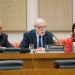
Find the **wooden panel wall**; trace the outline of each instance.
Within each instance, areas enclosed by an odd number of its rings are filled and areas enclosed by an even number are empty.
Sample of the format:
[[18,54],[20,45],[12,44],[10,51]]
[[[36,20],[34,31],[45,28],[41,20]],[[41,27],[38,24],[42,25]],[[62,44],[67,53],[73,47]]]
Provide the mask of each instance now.
[[39,17],[43,18],[45,20],[47,24],[47,29],[51,31],[71,31],[72,26],[73,22],[72,18],[74,17],[72,17],[73,11],[73,5],[72,0],[39,0],[39,6],[38,4],[39,8]]
[[26,29],[26,0],[0,0],[0,20],[2,23],[4,32],[5,31],[25,31]]

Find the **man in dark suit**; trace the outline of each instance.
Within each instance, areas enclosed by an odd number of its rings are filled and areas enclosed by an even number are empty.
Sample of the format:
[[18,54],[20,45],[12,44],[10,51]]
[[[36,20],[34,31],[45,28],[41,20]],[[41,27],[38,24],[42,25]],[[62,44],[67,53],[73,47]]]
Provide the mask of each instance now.
[[[40,53],[44,52],[45,48],[44,49],[45,45],[52,44],[54,44],[52,33],[46,30],[46,24],[44,20],[40,18],[38,19],[37,19],[34,26],[34,30],[28,31],[24,33],[23,40],[21,42],[20,47],[22,50],[27,52],[30,51],[29,48],[29,44],[34,44],[34,48],[37,50],[34,52]],[[41,43],[40,45],[39,40],[41,37]],[[40,38],[39,39],[39,37],[40,37]]]
[[8,40],[8,35],[4,33],[2,33],[2,24],[0,22],[0,48],[9,47],[13,47],[11,44]]

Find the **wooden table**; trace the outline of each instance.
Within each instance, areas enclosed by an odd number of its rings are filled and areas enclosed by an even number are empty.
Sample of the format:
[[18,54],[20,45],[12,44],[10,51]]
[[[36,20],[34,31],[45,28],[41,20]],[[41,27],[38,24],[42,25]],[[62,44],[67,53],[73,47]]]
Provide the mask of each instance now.
[[20,54],[0,54],[0,60],[23,60],[24,64],[23,65],[23,69],[54,69],[54,61],[60,59],[60,60],[65,59],[75,59],[75,53],[46,53],[40,54],[42,53],[38,54],[33,53],[35,54],[28,54],[22,53]]
[[0,71],[0,75],[75,75],[75,69],[24,69],[20,70],[2,70]]

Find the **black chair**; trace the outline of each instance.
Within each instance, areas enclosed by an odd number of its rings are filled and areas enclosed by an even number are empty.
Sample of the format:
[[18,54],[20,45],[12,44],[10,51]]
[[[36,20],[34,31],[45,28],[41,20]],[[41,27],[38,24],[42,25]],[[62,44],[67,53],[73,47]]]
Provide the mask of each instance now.
[[21,60],[3,60],[5,61],[0,61],[0,70],[11,70],[18,69],[22,69],[23,65],[23,61]]
[[75,60],[73,59],[71,60],[58,60],[54,61],[54,67],[57,68],[75,68]]

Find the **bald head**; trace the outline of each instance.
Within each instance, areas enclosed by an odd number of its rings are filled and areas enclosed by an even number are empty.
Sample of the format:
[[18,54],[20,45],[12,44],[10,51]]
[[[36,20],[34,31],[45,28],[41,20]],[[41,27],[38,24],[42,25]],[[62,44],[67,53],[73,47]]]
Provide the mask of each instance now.
[[40,35],[44,35],[46,30],[46,23],[42,18],[38,18],[35,22],[34,28],[37,34]]
[[44,23],[46,25],[45,21],[41,18],[39,18],[35,21],[35,25],[37,25],[41,23]]

